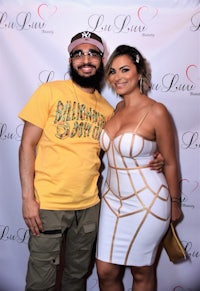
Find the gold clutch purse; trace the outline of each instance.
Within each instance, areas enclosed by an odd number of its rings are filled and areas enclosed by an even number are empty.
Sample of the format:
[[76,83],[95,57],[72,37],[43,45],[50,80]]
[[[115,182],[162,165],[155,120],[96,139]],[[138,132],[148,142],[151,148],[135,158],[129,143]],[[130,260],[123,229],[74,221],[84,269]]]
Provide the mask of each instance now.
[[169,228],[162,241],[162,244],[164,248],[167,253],[169,258],[173,263],[177,263],[183,260],[186,260],[187,258],[186,252],[179,238],[178,237],[175,229],[173,223],[170,223]]

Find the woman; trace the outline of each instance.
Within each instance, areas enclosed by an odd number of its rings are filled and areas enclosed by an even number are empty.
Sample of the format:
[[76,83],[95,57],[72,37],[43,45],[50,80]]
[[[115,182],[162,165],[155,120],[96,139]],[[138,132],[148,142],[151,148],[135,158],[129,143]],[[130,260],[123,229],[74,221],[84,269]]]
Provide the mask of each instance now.
[[[122,280],[120,276],[121,266],[130,266],[133,277],[133,291],[154,291],[156,287],[156,278],[154,264],[159,244],[168,228],[170,220],[177,221],[182,217],[178,184],[178,174],[172,121],[167,110],[164,105],[153,100],[146,95],[143,90],[148,83],[146,63],[140,52],[134,48],[126,45],[121,45],[115,49],[106,66],[106,78],[116,93],[123,98],[118,104],[114,116],[107,122],[100,138],[101,147],[107,153],[108,161],[108,170],[105,188],[103,192],[97,246],[97,268],[100,290],[107,291],[118,291],[124,290]],[[157,148],[165,160],[164,174],[152,171],[147,166]]]

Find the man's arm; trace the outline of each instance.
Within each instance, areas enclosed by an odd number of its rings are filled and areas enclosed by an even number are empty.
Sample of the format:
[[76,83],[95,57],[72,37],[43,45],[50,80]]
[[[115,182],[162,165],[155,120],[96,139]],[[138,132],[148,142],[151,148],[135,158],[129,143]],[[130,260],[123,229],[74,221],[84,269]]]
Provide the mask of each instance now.
[[34,188],[35,161],[36,146],[41,136],[43,130],[40,128],[28,122],[25,122],[22,137],[21,143],[19,149],[19,168],[20,178],[22,190],[22,211],[25,222],[31,231],[35,235],[39,235],[43,228],[39,215],[39,205],[35,199]]
[[163,170],[164,164],[165,164],[163,156],[162,157],[161,153],[157,152],[154,154],[154,158],[153,160],[149,162],[149,166],[152,170],[156,170],[158,172],[162,172]]

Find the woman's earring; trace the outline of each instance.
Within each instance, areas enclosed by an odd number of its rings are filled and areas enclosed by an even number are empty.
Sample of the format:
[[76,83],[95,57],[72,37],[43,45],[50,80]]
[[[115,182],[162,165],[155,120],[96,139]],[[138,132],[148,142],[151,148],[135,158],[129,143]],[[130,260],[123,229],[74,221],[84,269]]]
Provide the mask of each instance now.
[[142,95],[143,91],[143,81],[142,76],[139,82],[140,86],[140,92]]

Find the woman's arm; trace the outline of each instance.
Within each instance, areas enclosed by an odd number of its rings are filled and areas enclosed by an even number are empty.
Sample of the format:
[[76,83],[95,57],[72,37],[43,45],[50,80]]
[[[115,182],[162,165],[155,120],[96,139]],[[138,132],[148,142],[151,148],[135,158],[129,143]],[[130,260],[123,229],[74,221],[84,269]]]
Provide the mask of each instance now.
[[159,103],[154,105],[153,113],[156,139],[158,146],[159,151],[163,157],[165,162],[164,161],[163,171],[167,181],[171,197],[172,205],[172,215],[171,217],[172,221],[177,221],[181,219],[182,215],[180,200],[179,182],[179,177],[178,164],[176,154],[175,135],[173,123],[171,118],[165,106]]

